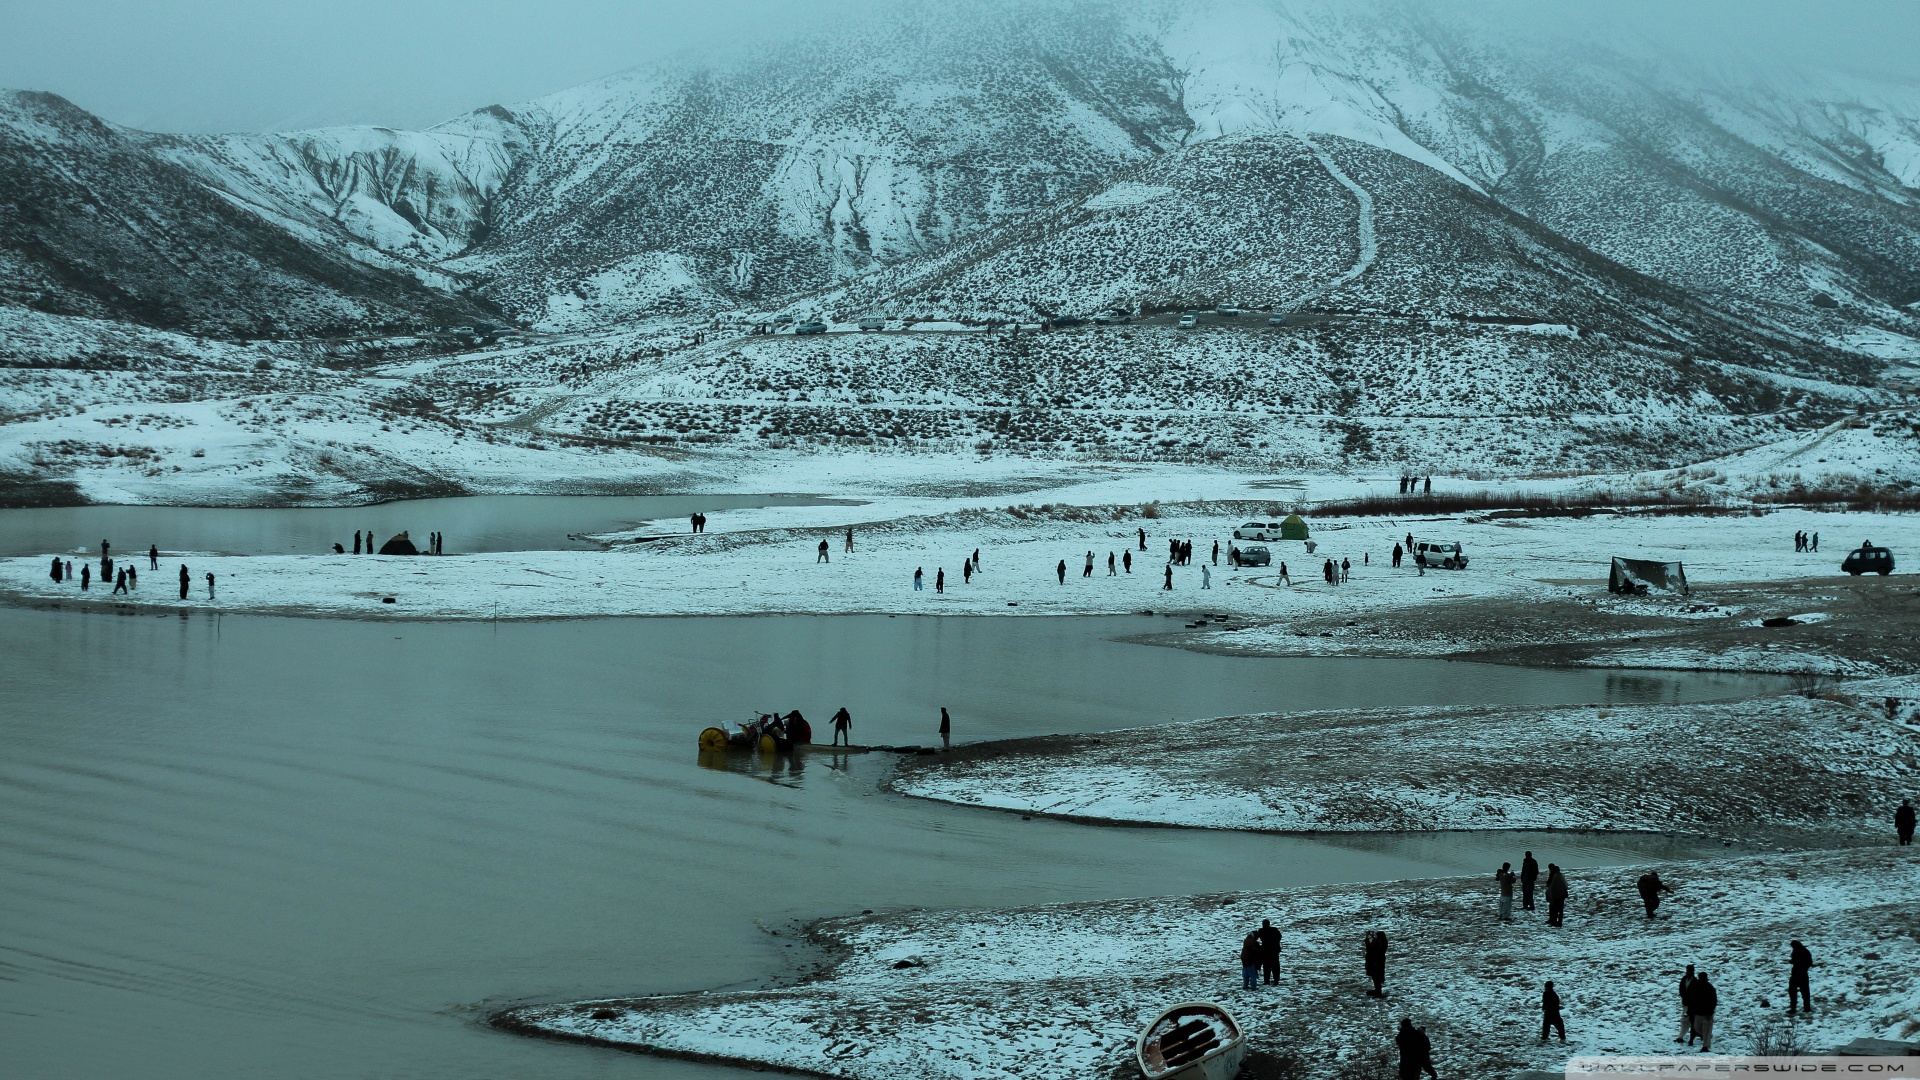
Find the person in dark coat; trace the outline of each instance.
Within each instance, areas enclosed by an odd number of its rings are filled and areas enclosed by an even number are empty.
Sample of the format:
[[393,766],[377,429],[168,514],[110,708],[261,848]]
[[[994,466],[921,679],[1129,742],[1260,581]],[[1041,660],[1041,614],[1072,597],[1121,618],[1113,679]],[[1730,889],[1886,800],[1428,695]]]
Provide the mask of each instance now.
[[187,600],[191,582],[191,576],[186,565],[182,563],[179,573],[179,595],[181,600]]
[[57,557],[53,557],[50,572],[51,580],[58,584],[64,580],[64,570],[62,560]]
[[937,568],[936,572],[935,587],[936,594],[944,594],[944,568]]
[[1396,542],[1392,550],[1391,557],[1391,564],[1392,568],[1400,568],[1403,556],[1403,550],[1400,544]]
[[1909,800],[1904,800],[1896,810],[1893,818],[1900,846],[1907,846],[1911,844],[1915,832],[1916,820],[1916,813]]
[[973,570],[972,564],[970,559],[963,559],[963,584],[970,584],[970,580]]
[[1261,946],[1257,932],[1250,932],[1243,940],[1240,955],[1244,990],[1256,990],[1258,986],[1260,955]]
[[214,598],[215,594],[215,575],[211,572],[205,573],[205,578],[208,590],[208,596],[210,600]]
[[159,553],[156,545],[151,545],[149,551],[150,570],[155,571],[158,569]]
[[1378,998],[1384,997],[1385,968],[1388,945],[1388,937],[1384,931],[1370,930],[1365,933],[1363,940],[1364,965],[1366,974],[1373,985],[1367,996]]
[[1503,922],[1512,921],[1513,886],[1518,877],[1511,869],[1511,864],[1503,862],[1502,867],[1494,874],[1498,888],[1498,919]]
[[361,554],[361,536],[360,532],[356,530],[353,535],[353,554],[357,555]]
[[122,594],[127,593],[128,589],[127,582],[127,570],[123,567],[118,570],[113,590],[113,594]]
[[1796,1004],[1803,1005],[1806,1012],[1811,1014],[1810,987],[1810,969],[1814,962],[1810,952],[1798,939],[1790,942],[1790,963],[1791,971],[1788,990],[1789,1007],[1788,1016],[1796,1016]]
[[343,545],[337,542],[333,544],[333,548],[336,554],[345,554],[345,549]]
[[138,585],[137,578],[137,567],[130,566],[126,568],[127,583],[130,588],[137,590]]
[[830,563],[829,550],[829,542],[823,539],[818,543],[816,563]]
[[80,582],[80,587],[82,591],[89,591],[91,578],[91,564],[83,563],[81,567]]
[[1663,892],[1672,892],[1671,887],[1662,883],[1656,871],[1650,871],[1638,879],[1637,889],[1644,903],[1647,919],[1653,919],[1660,900],[1659,894]]
[[1058,561],[1056,572],[1059,583],[1063,585],[1066,571],[1066,565],[1064,559]]
[[1116,556],[1114,552],[1110,551],[1106,561],[1108,572],[1108,576],[1117,576],[1116,563]]
[[939,730],[943,745],[950,745],[951,721],[947,708],[942,707],[940,711],[941,715]]
[[1172,566],[1170,562],[1164,569],[1164,576],[1163,591],[1170,591],[1173,589],[1172,576]]
[[835,713],[831,719],[833,734],[833,745],[839,745],[844,738],[845,742],[850,745],[851,718],[848,710],[843,706]]
[[788,736],[794,743],[810,744],[812,739],[810,723],[806,720],[799,710],[793,710],[783,718]]
[[1536,882],[1540,874],[1540,867],[1530,850],[1524,852],[1522,866],[1520,872],[1520,882],[1522,890],[1522,910],[1535,910],[1534,895]]
[[1548,908],[1548,926],[1558,927],[1563,925],[1565,906],[1569,891],[1567,880],[1557,864],[1549,864],[1547,881],[1545,891]]
[[1086,552],[1083,570],[1083,578],[1090,578],[1093,574],[1094,564],[1095,560],[1093,551]]
[[1401,1080],[1417,1080],[1423,1070],[1433,1080],[1438,1080],[1432,1059],[1432,1044],[1424,1029],[1414,1027],[1410,1018],[1403,1018],[1395,1040],[1400,1057],[1398,1074]]
[[1555,990],[1553,982],[1549,980],[1545,983],[1542,998],[1542,1017],[1540,1043],[1546,1043],[1550,1029],[1556,1031],[1562,1044],[1566,1042],[1565,1024],[1562,1016],[1560,999]]
[[1679,982],[1679,995],[1681,1003],[1682,1019],[1680,1035],[1675,1038],[1674,1043],[1690,1042],[1693,1036],[1692,1005],[1694,984],[1697,980],[1694,964],[1688,964]]
[[1143,526],[1138,529],[1138,542],[1139,550],[1146,551],[1146,536]]
[[1219,561],[1220,549],[1218,541],[1216,540],[1212,543],[1211,558],[1212,565],[1218,565]]
[[1264,984],[1277,984],[1280,954],[1282,941],[1282,932],[1272,926],[1270,919],[1263,919],[1261,927],[1257,932],[1261,946],[1261,966]]
[[1707,973],[1700,971],[1692,987],[1691,1013],[1693,1026],[1692,1031],[1702,1039],[1701,1051],[1710,1053],[1714,1015],[1717,1008],[1717,989],[1710,983]]

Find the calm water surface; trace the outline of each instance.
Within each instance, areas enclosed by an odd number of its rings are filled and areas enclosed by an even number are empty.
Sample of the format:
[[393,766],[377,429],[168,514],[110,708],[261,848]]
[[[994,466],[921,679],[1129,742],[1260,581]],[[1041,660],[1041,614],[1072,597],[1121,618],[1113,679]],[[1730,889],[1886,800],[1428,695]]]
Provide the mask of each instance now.
[[691,513],[752,507],[821,504],[835,501],[794,495],[557,496],[515,495],[409,500],[359,507],[272,508],[211,508],[155,506],[91,506],[0,510],[0,555],[33,555],[81,550],[95,552],[102,537],[129,556],[155,545],[168,552],[206,552],[247,555],[329,552],[336,541],[351,551],[353,532],[372,532],[381,541],[406,530],[423,549],[428,532],[443,532],[448,553],[592,548],[596,545],[571,537],[629,529],[643,522],[657,522],[663,532],[684,529]]
[[961,740],[1120,726],[1246,710],[1402,703],[1686,700],[1777,690],[1773,680],[1719,676],[1539,671],[1435,662],[1226,658],[1109,640],[1153,626],[1149,619],[727,618],[406,625],[248,617],[127,616],[2,609],[0,625],[0,1074],[31,1078],[731,1078],[749,1073],[505,1036],[473,1023],[487,1009],[515,1001],[693,989],[759,981],[794,954],[765,930],[819,915],[908,906],[985,906],[1481,872],[1527,847],[1570,867],[1699,851],[1685,842],[1489,834],[1335,840],[1073,826],[876,794],[891,759],[877,754],[759,775],[698,766],[697,730],[765,708],[802,708],[818,725],[845,703],[863,742],[931,741],[940,705],[951,708]]

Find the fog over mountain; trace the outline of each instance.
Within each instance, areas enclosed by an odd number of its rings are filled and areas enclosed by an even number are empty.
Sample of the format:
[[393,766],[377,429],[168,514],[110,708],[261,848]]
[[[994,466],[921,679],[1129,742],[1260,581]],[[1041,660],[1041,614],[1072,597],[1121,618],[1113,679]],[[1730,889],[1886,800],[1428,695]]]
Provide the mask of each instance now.
[[[52,88],[0,95],[0,302],[41,321],[13,338],[23,358],[109,323],[203,336],[308,340],[390,356],[444,354],[446,326],[496,322],[523,335],[513,348],[475,353],[460,380],[416,367],[405,378],[434,401],[480,403],[493,421],[613,439],[697,437],[722,444],[897,437],[965,444],[1011,435],[1003,410],[1022,409],[1021,439],[1084,453],[1132,452],[1136,384],[1164,382],[1192,436],[1155,445],[1277,444],[1286,421],[1222,421],[1248,398],[1332,425],[1341,455],[1387,454],[1382,417],[1514,414],[1558,418],[1556,462],[1618,465],[1750,444],[1768,426],[1828,414],[1920,363],[1920,88],[1902,4],[1847,5],[1816,18],[1791,5],[1560,5],[1242,0],[1139,4],[1006,2],[989,4],[840,5],[661,27],[645,63],[546,94],[493,100],[428,127],[342,126],[217,134],[146,131],[98,117]],[[1125,340],[1088,329],[1004,347],[996,336],[879,336],[827,346],[752,332],[781,320],[943,326],[954,332],[1116,311],[1147,323]],[[1170,313],[1223,304],[1262,311],[1213,335],[1179,337]],[[530,35],[524,57],[485,78],[524,80],[555,37]],[[1761,425],[1699,430],[1688,414],[1704,408]],[[411,78],[445,62],[417,33]],[[361,59],[316,84],[355,84]],[[1448,372],[1407,379],[1408,356]]]

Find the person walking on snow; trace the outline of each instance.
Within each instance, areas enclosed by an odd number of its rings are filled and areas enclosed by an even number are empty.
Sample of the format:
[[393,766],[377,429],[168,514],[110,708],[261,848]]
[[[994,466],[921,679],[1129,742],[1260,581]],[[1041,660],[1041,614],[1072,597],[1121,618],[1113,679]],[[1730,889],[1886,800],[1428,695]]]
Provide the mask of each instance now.
[[1656,910],[1660,902],[1660,893],[1672,891],[1671,887],[1661,882],[1657,871],[1650,871],[1638,879],[1636,887],[1645,907],[1646,916],[1649,920],[1654,919]]
[[832,737],[832,745],[839,745],[844,740],[846,744],[850,746],[851,717],[849,711],[843,706],[831,717]]
[[1806,1013],[1811,1014],[1810,987],[1810,970],[1814,962],[1810,952],[1798,939],[1790,942],[1790,966],[1791,970],[1788,989],[1789,1007],[1788,1013],[1790,1017],[1796,1015],[1796,1003],[1803,1005]]
[[1717,1009],[1717,989],[1710,983],[1707,972],[1700,972],[1693,985],[1691,1010],[1693,1027],[1691,1031],[1702,1039],[1701,1052],[1710,1053],[1714,1015]]
[[1432,1058],[1431,1041],[1424,1030],[1413,1026],[1411,1019],[1403,1017],[1395,1041],[1400,1057],[1398,1074],[1401,1080],[1416,1080],[1423,1070],[1431,1080],[1438,1080]]
[[1279,579],[1284,583],[1290,587],[1291,583],[1286,564],[1282,561],[1279,566]]
[[1522,909],[1528,911],[1535,910],[1534,898],[1535,886],[1540,873],[1540,867],[1530,850],[1524,853],[1519,878],[1522,891]]
[[1258,985],[1260,952],[1260,942],[1257,932],[1250,932],[1243,940],[1240,951],[1240,957],[1244,990],[1252,991],[1257,989]]
[[1558,927],[1563,925],[1565,905],[1569,892],[1568,884],[1561,869],[1555,864],[1549,864],[1545,890],[1548,907],[1548,926]]
[[1263,983],[1271,985],[1278,983],[1280,953],[1282,942],[1282,932],[1272,926],[1270,919],[1263,919],[1261,927],[1257,932],[1261,947],[1260,959]]
[[1146,535],[1143,527],[1137,528],[1138,536],[1138,542],[1139,550],[1146,551]]
[[830,563],[829,550],[829,543],[824,539],[819,542],[817,549],[817,553],[816,564],[823,563]]
[[1541,1001],[1542,1015],[1540,1042],[1544,1044],[1547,1040],[1550,1029],[1558,1033],[1560,1042],[1565,1044],[1567,1040],[1560,999],[1554,989],[1554,983],[1550,980],[1545,982]]
[[1172,576],[1172,564],[1168,563],[1164,569],[1164,576],[1163,591],[1170,591],[1173,589]]
[[980,571],[980,553],[979,549],[975,549],[972,554],[972,561],[975,572]]
[[113,594],[122,594],[127,593],[127,569],[123,567],[118,570],[114,587],[112,591]]
[[1340,579],[1343,584],[1350,580],[1350,560],[1343,557],[1340,564]]
[[1819,541],[1819,534],[1815,532],[1811,534],[1810,543],[1810,551],[1817,554]]
[[1896,809],[1893,819],[1896,829],[1899,846],[1910,846],[1915,833],[1916,813],[1909,800],[1903,799],[1900,807]]
[[1388,937],[1384,931],[1372,930],[1366,932],[1363,938],[1364,967],[1367,976],[1374,986],[1368,992],[1368,997],[1383,998]]
[[850,526],[845,532],[844,551],[850,554],[854,549],[854,541],[853,530]]
[[1208,565],[1203,563],[1200,568],[1202,572],[1202,589],[1211,589],[1211,580],[1210,569]]
[[1681,1034],[1675,1038],[1674,1043],[1691,1043],[1693,1035],[1693,1017],[1692,1012],[1693,988],[1697,978],[1694,964],[1688,964],[1679,982],[1679,993],[1682,1015]]
[[912,587],[914,591],[923,591],[923,572],[922,568],[916,567],[912,580]]
[[1513,886],[1518,877],[1511,869],[1511,864],[1503,862],[1502,867],[1496,872],[1495,877],[1499,887],[1498,917],[1501,922],[1512,922]]
[[963,585],[970,584],[970,580],[972,573],[972,564],[970,560],[963,559]]
[[1066,565],[1063,559],[1058,562],[1056,569],[1057,576],[1060,584],[1064,586],[1064,580],[1066,569]]

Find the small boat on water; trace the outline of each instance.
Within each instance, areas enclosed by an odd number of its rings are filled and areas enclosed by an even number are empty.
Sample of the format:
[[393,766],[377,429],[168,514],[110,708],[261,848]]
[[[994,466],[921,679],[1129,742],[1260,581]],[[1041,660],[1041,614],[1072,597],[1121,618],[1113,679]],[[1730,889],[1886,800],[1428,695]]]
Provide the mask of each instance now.
[[1231,1080],[1239,1074],[1248,1052],[1245,1034],[1225,1007],[1209,1002],[1186,1002],[1166,1009],[1142,1031],[1136,1046],[1137,1061],[1147,1080]]

